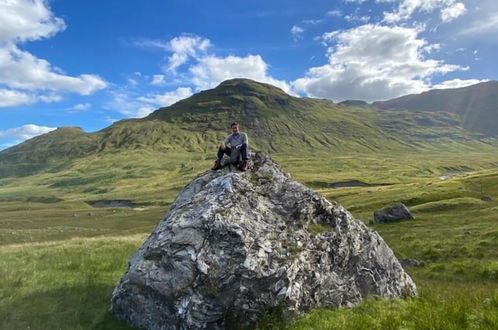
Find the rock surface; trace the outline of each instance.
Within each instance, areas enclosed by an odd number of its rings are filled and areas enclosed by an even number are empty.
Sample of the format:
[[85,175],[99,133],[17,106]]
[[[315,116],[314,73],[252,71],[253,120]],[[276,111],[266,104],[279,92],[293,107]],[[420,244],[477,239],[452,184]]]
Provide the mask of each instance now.
[[130,259],[128,269],[113,292],[110,313],[134,326],[152,329],[224,329],[253,327],[262,315],[273,308],[282,311],[284,317],[316,307],[351,307],[370,294],[388,298],[416,295],[416,286],[402,268],[391,250],[378,234],[353,217],[347,210],[292,179],[272,160],[261,154],[254,154],[252,158],[253,167],[248,172],[208,171],[196,178],[183,189],[170,209],[142,246]]
[[374,218],[375,222],[380,223],[390,222],[404,220],[413,220],[414,218],[409,209],[404,204],[400,203],[395,203],[385,208],[374,212]]

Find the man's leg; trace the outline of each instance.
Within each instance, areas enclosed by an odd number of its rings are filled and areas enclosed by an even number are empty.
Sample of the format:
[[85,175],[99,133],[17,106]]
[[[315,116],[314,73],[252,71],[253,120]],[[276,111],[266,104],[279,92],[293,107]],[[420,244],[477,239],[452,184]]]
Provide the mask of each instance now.
[[242,162],[240,166],[240,170],[245,171],[247,170],[248,162],[248,157],[247,144],[243,143],[240,148],[240,152],[242,156]]
[[248,157],[247,144],[243,143],[245,144],[242,144],[240,148],[240,152],[242,156],[242,160],[248,160]]
[[212,170],[216,170],[221,169],[221,161],[223,157],[224,154],[230,155],[230,148],[226,148],[228,147],[223,148],[220,146],[217,153],[217,159],[212,169]]
[[222,147],[220,146],[217,153],[217,160],[220,161],[221,161],[222,158],[225,152],[224,149],[220,148]]
[[225,154],[229,156],[230,156],[231,150],[231,149],[227,147],[223,148],[220,146],[218,150],[217,157],[218,160],[221,161],[223,157],[224,153]]

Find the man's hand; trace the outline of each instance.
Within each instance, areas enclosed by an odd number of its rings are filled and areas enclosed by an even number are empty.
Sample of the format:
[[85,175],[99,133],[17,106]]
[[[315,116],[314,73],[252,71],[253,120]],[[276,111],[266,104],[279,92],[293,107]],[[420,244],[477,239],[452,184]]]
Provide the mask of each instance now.
[[220,142],[220,147],[222,150],[226,149],[226,145],[222,142],[221,144]]

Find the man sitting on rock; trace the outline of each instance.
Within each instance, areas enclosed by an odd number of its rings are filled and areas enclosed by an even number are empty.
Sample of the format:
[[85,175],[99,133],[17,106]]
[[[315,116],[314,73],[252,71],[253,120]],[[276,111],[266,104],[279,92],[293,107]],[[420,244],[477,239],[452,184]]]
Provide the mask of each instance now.
[[232,134],[226,137],[220,145],[218,150],[217,159],[214,166],[211,170],[216,170],[221,169],[221,161],[225,153],[230,157],[231,161],[234,160],[238,160],[240,154],[242,157],[242,161],[240,165],[240,170],[245,171],[247,170],[248,152],[248,139],[246,134],[242,132],[239,132],[239,125],[235,122],[231,124]]

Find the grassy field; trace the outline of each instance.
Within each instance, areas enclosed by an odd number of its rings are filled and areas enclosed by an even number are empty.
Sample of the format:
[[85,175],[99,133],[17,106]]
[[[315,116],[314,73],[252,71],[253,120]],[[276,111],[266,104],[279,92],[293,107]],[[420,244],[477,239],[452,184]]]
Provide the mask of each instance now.
[[[420,297],[406,300],[389,300],[369,299],[356,308],[340,310],[314,310],[287,325],[269,315],[259,324],[261,329],[281,328],[300,329],[498,329],[498,153],[373,154],[315,154],[310,157],[279,154],[272,155],[294,178],[312,187],[330,199],[338,201],[368,225],[378,231],[399,258],[414,258],[421,262],[420,266],[406,268],[419,287]],[[129,257],[139,247],[161,218],[181,188],[195,176],[211,166],[213,159],[202,154],[180,154],[140,155],[137,150],[135,154],[109,154],[100,159],[91,157],[56,174],[44,173],[13,179],[0,179],[0,329],[129,329],[115,320],[107,313],[113,288],[126,268]],[[396,201],[404,202],[414,211],[415,221],[379,225],[372,222],[372,214],[374,210]],[[94,209],[87,202],[100,199],[129,199],[140,206],[136,209]],[[331,189],[332,183],[358,179],[373,186]],[[482,201],[486,196],[492,201]]]

